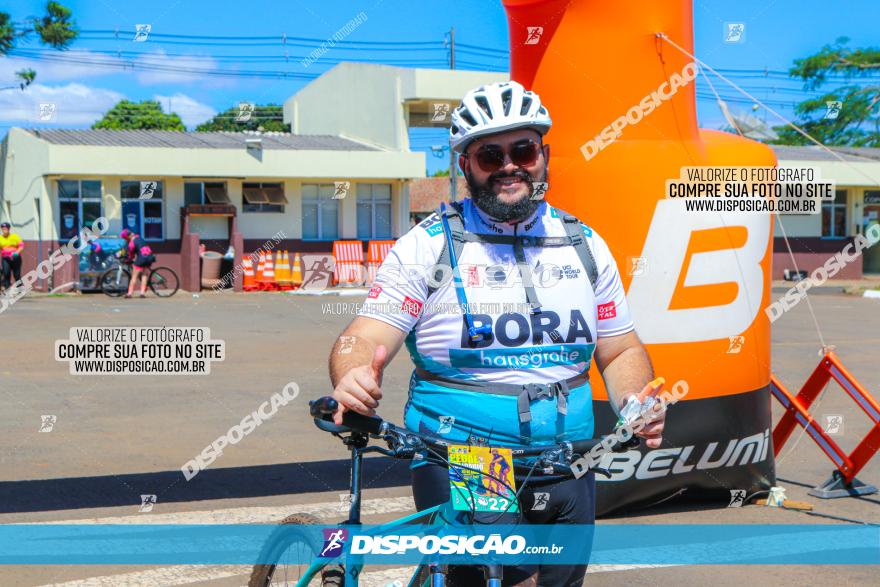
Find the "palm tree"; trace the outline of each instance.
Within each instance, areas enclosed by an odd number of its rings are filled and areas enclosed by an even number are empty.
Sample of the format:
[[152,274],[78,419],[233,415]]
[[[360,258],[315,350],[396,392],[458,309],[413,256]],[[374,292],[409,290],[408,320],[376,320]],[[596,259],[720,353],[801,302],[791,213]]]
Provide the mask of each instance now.
[[[72,10],[54,1],[49,1],[46,6],[46,14],[41,17],[32,17],[25,22],[24,26],[15,24],[8,13],[0,12],[0,57],[14,50],[17,40],[33,33],[37,34],[41,43],[58,50],[64,50],[77,38],[79,31],[72,17]],[[14,72],[19,82],[15,85],[0,88],[0,90],[18,89],[23,90],[34,82],[37,73],[32,69],[28,68]]]

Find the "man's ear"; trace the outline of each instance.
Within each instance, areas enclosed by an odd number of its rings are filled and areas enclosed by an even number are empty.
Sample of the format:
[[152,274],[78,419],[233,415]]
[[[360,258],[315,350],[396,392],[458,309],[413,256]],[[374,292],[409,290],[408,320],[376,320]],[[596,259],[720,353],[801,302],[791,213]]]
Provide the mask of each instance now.
[[458,162],[460,168],[465,175],[469,174],[470,171],[469,166],[469,161],[467,157],[462,153],[460,152]]
[[550,153],[550,145],[548,144],[544,144],[543,147],[545,160],[548,164],[549,163]]

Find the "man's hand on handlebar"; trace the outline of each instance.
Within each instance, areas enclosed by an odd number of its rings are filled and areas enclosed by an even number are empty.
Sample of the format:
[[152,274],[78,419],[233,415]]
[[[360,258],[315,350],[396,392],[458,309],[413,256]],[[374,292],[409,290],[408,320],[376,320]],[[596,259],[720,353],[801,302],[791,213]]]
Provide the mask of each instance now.
[[364,365],[350,369],[338,382],[331,396],[339,402],[339,407],[334,414],[334,422],[338,425],[342,425],[342,414],[347,411],[353,411],[368,416],[373,416],[382,396],[381,387],[382,375],[388,356],[388,349],[383,345],[378,345],[375,349],[370,365]]

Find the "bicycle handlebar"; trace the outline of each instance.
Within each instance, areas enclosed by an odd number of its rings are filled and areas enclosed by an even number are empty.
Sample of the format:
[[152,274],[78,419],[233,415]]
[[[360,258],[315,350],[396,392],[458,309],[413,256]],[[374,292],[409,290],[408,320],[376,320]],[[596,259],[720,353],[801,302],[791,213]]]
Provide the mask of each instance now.
[[[417,438],[428,444],[445,450],[451,444],[456,444],[447,439],[424,433],[416,433],[396,426],[376,416],[367,416],[347,410],[342,417],[343,429],[333,424],[333,414],[338,408],[338,401],[331,397],[325,396],[309,402],[311,415],[320,429],[332,432],[343,432],[350,430],[376,436],[383,436],[387,434],[397,434],[413,440]],[[520,446],[510,446],[502,448],[510,448],[514,457],[522,457],[539,456],[555,449],[580,454],[588,453],[596,446],[602,443],[605,437],[601,437],[569,442],[565,442],[554,445],[547,445],[530,447]],[[622,452],[640,445],[638,437],[632,436],[629,440],[614,443],[610,449],[614,452]],[[320,423],[332,423],[330,427]]]

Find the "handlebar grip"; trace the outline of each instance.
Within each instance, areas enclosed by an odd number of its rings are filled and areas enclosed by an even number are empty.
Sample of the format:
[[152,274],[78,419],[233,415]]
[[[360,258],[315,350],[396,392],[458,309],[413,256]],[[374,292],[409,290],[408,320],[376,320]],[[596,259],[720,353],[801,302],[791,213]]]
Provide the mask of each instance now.
[[383,422],[382,418],[361,415],[355,412],[348,411],[343,414],[343,425],[357,431],[364,432],[370,434],[379,435]]
[[315,400],[309,401],[310,413],[313,418],[326,419],[332,420],[332,415],[338,408],[338,401],[328,395]]
[[[353,430],[370,434],[379,434],[383,423],[382,419],[378,417],[365,416],[354,412],[348,411],[343,414],[342,422],[344,426]],[[329,396],[325,396],[309,402],[310,408],[310,413],[313,418],[333,422],[333,413],[337,410],[339,405],[337,400]]]
[[641,445],[641,441],[640,437],[634,435],[629,439],[621,443],[617,443],[612,449],[613,452],[623,452],[632,449],[637,448]]

